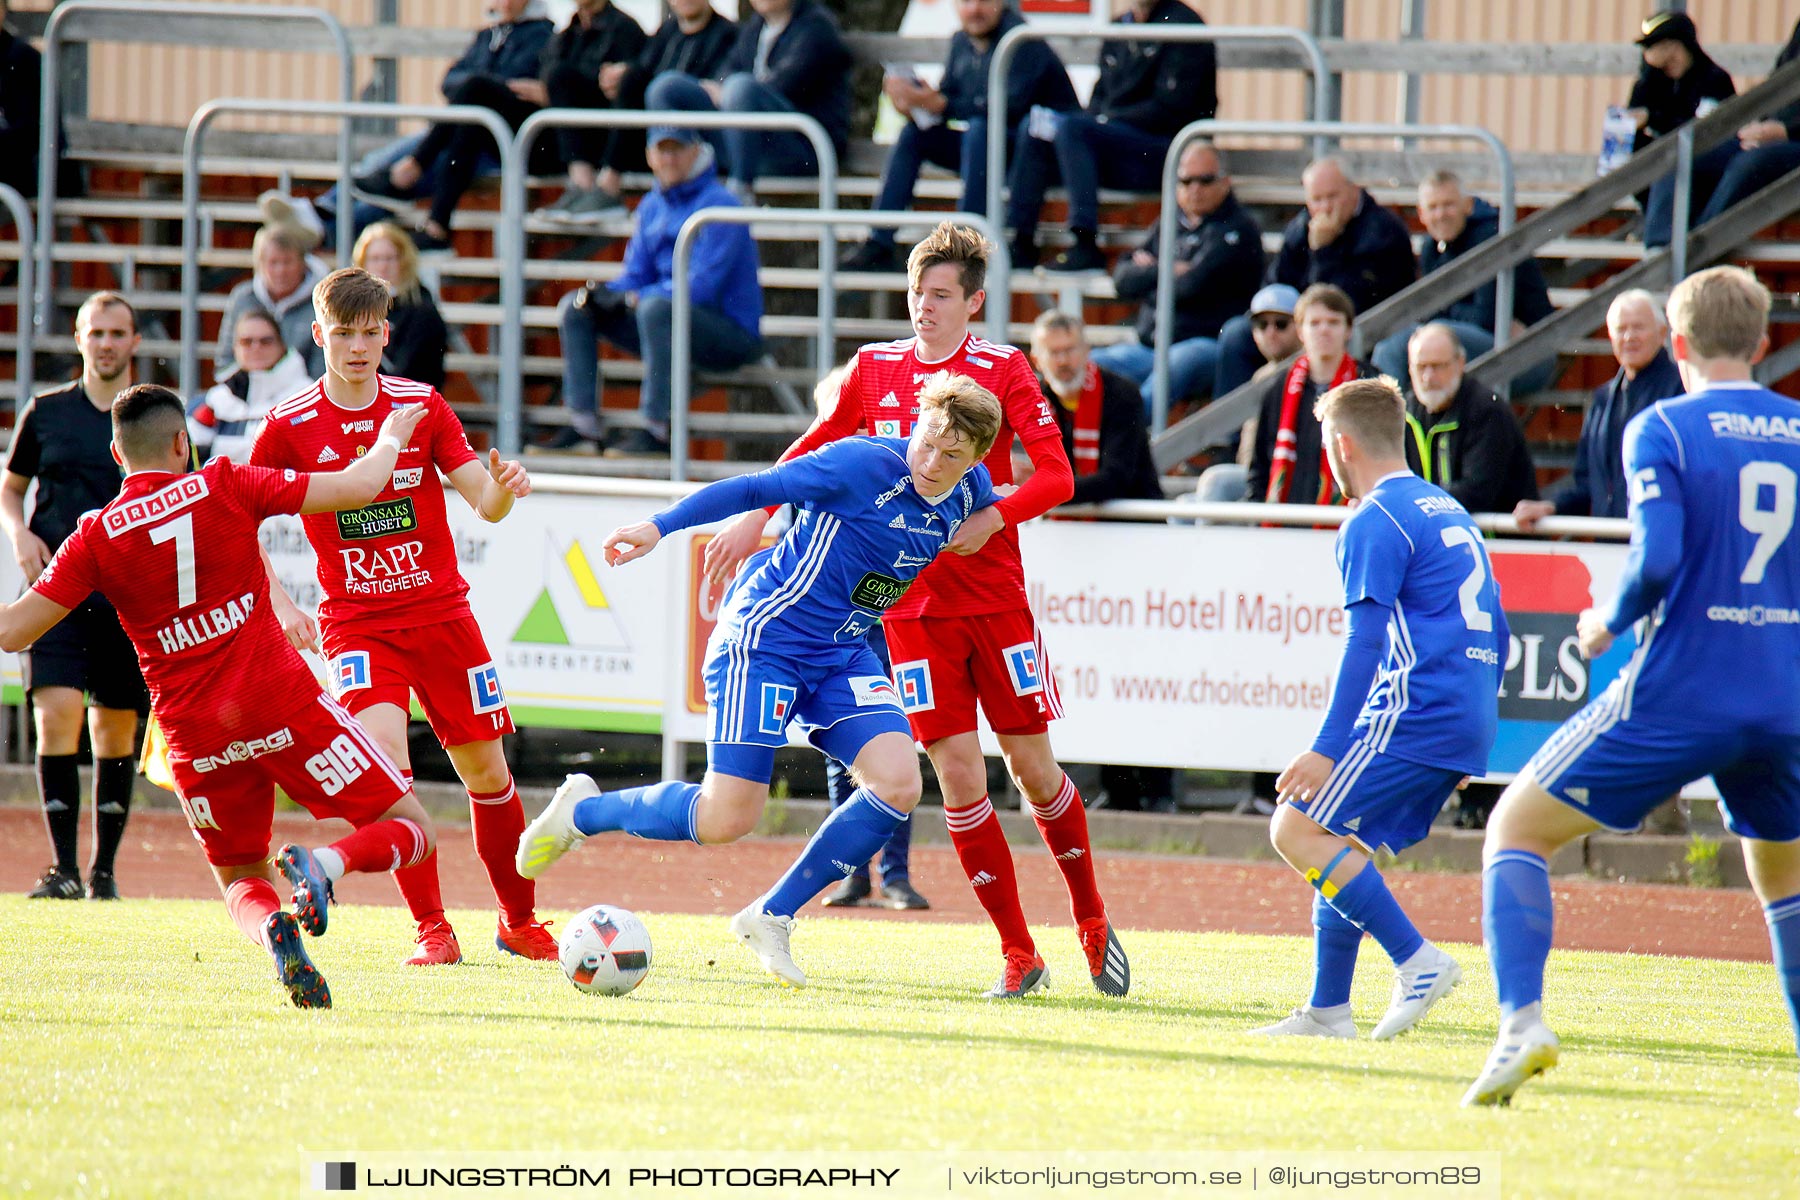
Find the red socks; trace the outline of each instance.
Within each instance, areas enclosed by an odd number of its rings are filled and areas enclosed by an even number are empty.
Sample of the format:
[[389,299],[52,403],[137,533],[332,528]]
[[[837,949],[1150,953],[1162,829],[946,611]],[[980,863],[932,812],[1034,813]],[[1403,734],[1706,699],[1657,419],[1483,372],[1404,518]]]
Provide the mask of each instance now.
[[420,865],[426,856],[428,844],[424,831],[412,820],[405,818],[395,818],[370,823],[329,846],[343,860],[345,873],[363,872],[374,873],[395,872]]
[[1071,779],[1065,774],[1056,797],[1047,806],[1041,807],[1034,803],[1029,804],[1040,834],[1056,860],[1070,894],[1072,915],[1077,923],[1104,916],[1104,905],[1098,890],[1093,867],[1092,852],[1083,802]]
[[945,819],[957,856],[975,894],[999,933],[1003,951],[1018,950],[1035,954],[1035,944],[1028,931],[1020,901],[1013,859],[1003,831],[988,797],[984,795],[976,804],[962,808],[945,808]]
[[535,883],[517,874],[514,857],[526,824],[523,808],[513,780],[509,777],[504,788],[495,794],[470,792],[472,829],[475,849],[485,868],[507,925],[517,926],[533,920],[535,915]]
[[263,927],[269,916],[281,909],[281,903],[271,881],[267,878],[247,877],[233,881],[224,892],[225,904],[234,923],[252,943],[267,949]]

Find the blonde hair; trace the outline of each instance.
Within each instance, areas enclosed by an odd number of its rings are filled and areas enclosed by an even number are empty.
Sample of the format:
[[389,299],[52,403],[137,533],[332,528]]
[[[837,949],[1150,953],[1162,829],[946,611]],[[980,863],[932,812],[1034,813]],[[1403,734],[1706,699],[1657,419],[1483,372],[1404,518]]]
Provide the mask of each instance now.
[[851,363],[844,363],[835,367],[819,380],[813,389],[813,398],[816,410],[822,415],[828,415],[835,410],[843,384],[851,368]]
[[907,262],[909,287],[918,291],[924,273],[934,266],[947,264],[957,266],[965,298],[971,297],[983,289],[991,249],[986,238],[974,228],[961,226],[945,221],[936,226],[928,236],[913,247]]
[[312,299],[316,319],[321,327],[329,328],[333,325],[370,317],[385,320],[391,308],[392,297],[387,286],[383,281],[359,267],[349,267],[332,272],[319,281],[313,290]]
[[262,225],[254,235],[252,247],[254,263],[260,265],[270,249],[282,249],[303,259],[312,247],[312,241],[304,230],[293,224],[271,224]]
[[920,426],[935,417],[944,429],[971,444],[976,460],[985,457],[997,439],[1002,422],[1002,408],[994,394],[970,378],[947,371],[939,371],[926,379],[918,397]]
[[1327,391],[1315,404],[1314,414],[1322,424],[1330,421],[1336,432],[1347,434],[1365,450],[1373,454],[1399,456],[1404,453],[1404,400],[1398,384],[1390,376],[1353,380]]
[[1668,300],[1667,311],[1671,331],[1687,340],[1690,356],[1703,359],[1729,359],[1748,363],[1755,357],[1767,332],[1771,301],[1770,292],[1747,270],[1733,266],[1718,266],[1691,275],[1676,286]]
[[392,290],[396,299],[409,304],[419,301],[420,283],[418,270],[419,256],[416,244],[407,231],[395,222],[379,221],[368,226],[358,238],[353,248],[352,261],[356,267],[366,269],[366,258],[373,241],[386,239],[394,246],[398,260],[398,279],[393,282]]

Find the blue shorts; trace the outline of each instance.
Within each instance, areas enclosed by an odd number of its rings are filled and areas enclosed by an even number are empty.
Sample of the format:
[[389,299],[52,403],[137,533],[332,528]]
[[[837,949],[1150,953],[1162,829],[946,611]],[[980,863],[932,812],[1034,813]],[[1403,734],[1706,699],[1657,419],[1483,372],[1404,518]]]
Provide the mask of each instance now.
[[1300,811],[1330,833],[1351,839],[1371,854],[1382,848],[1394,854],[1425,839],[1436,816],[1467,772],[1420,764],[1378,752],[1366,741],[1358,741],[1335,765],[1323,788]]
[[867,645],[857,645],[846,654],[835,646],[826,662],[808,662],[749,649],[738,642],[720,641],[710,645],[704,675],[709,711],[709,741],[714,747],[712,765],[724,773],[768,782],[775,749],[788,744],[787,727],[794,722],[813,745],[848,765],[853,763],[863,747],[881,733],[897,732],[911,739],[911,731],[887,671]]
[[1711,775],[1720,793],[1727,828],[1742,838],[1781,842],[1800,838],[1800,738],[1790,733],[1731,727],[1703,730],[1677,727],[1639,710],[1626,713],[1621,689],[1611,688],[1559,727],[1522,771],[1558,799],[1609,828],[1625,832],[1637,828],[1647,813],[1691,782]]

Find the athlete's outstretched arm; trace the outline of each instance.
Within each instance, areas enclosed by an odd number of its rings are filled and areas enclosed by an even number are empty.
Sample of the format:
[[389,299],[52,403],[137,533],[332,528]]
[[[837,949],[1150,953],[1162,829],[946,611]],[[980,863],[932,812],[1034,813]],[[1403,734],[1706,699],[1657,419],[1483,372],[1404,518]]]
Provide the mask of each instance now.
[[27,590],[16,600],[0,606],[0,651],[17,652],[29,647],[72,611],[50,600],[35,590]]
[[271,608],[283,633],[295,650],[310,650],[321,654],[318,625],[314,618],[298,606],[286,592],[264,547],[259,540],[259,553],[269,586]]
[[979,552],[988,540],[1006,525],[1015,525],[1039,516],[1068,501],[1073,494],[1073,474],[1059,437],[1037,438],[1025,446],[1035,469],[1032,477],[992,505],[971,515],[946,547],[949,552],[967,556]]
[[423,404],[409,404],[393,410],[383,422],[374,445],[363,455],[341,471],[309,474],[306,493],[299,512],[307,514],[362,507],[374,501],[391,478],[401,449],[412,435],[426,411]]
[[674,531],[715,522],[742,512],[759,513],[768,506],[822,499],[843,491],[837,472],[823,460],[832,458],[835,451],[778,464],[765,470],[718,481],[697,490],[647,521],[619,528],[607,536],[602,548],[609,565],[620,565],[646,555],[663,536]]
[[516,460],[502,460],[498,449],[490,448],[486,464],[476,460],[468,462],[449,473],[449,480],[480,518],[491,523],[500,521],[508,515],[515,500],[531,493],[531,483],[525,467]]

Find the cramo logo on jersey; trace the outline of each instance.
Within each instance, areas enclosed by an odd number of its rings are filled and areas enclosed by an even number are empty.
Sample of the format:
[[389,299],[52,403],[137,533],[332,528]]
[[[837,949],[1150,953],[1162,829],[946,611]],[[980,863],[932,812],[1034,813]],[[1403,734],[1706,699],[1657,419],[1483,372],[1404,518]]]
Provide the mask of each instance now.
[[1751,416],[1744,413],[1728,411],[1715,411],[1707,414],[1713,435],[1760,440],[1800,441],[1800,417],[1787,417],[1764,415]]
[[191,762],[195,772],[203,773],[289,748],[295,743],[290,728],[285,727],[263,737],[236,741],[218,754],[198,757]]

